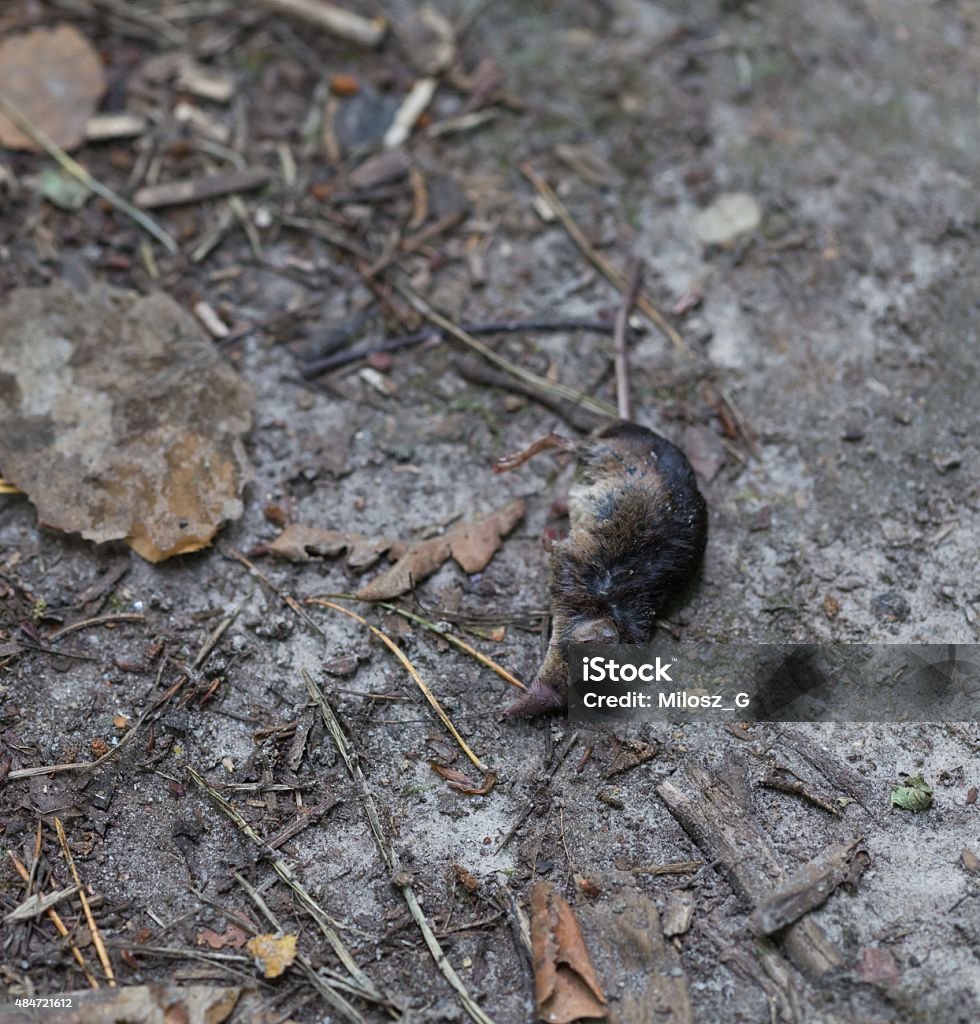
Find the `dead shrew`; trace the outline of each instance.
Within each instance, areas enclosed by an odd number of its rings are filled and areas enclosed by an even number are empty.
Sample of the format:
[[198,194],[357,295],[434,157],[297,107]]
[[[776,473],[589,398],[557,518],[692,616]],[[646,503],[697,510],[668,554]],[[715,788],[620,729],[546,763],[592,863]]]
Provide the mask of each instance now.
[[693,578],[702,558],[707,536],[707,509],[688,460],[677,447],[653,431],[628,421],[618,420],[588,438],[576,442],[552,433],[494,465],[496,473],[515,468],[545,449],[571,451],[579,462],[568,500],[570,527],[568,536],[553,547],[551,569],[552,632],[546,656],[526,696],[508,707],[507,717],[527,717],[563,709],[567,703],[568,681],[567,650],[571,643],[647,643],[658,611]]

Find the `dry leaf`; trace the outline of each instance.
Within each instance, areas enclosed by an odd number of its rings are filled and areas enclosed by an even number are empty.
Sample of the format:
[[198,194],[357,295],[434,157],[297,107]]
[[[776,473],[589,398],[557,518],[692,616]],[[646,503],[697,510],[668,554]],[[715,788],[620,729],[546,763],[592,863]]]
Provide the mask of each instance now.
[[454,558],[466,573],[482,571],[499,548],[502,540],[516,525],[525,514],[524,500],[517,499],[480,520],[461,524],[439,537],[413,543],[406,548],[393,566],[360,589],[356,596],[363,600],[386,600],[407,592],[415,585],[433,573],[450,557]]
[[247,941],[247,933],[237,925],[229,924],[224,932],[220,933],[208,928],[202,928],[197,935],[196,941],[198,945],[207,945],[212,949],[221,949],[226,948],[241,949]]
[[[133,1022],[153,1022],[157,1024],[221,1024],[229,1018],[236,1006],[242,991],[240,986],[225,986],[201,984],[182,985],[166,984],[127,986],[59,993],[63,1007],[50,1016],[60,1024],[129,1024]],[[25,1011],[25,1019],[34,1019],[29,1011]]]
[[368,567],[393,546],[393,542],[385,538],[369,538],[360,534],[310,527],[299,524],[290,524],[267,548],[268,553],[296,562],[304,562],[317,555],[328,557],[335,556],[346,550],[348,554],[347,563],[352,569],[363,569]]
[[463,773],[455,769],[444,766],[435,761],[430,761],[430,766],[439,776],[448,782],[451,787],[466,795],[487,795],[495,786],[497,779],[496,773],[488,772],[485,776],[482,784],[478,785],[473,782]]
[[0,462],[7,477],[29,495],[43,524],[99,542],[122,539],[147,560],[155,562],[206,546],[223,522],[242,515],[240,494],[248,473],[241,437],[249,427],[252,394],[233,368],[224,363],[192,317],[163,292],[144,295],[98,286],[83,295],[60,284],[42,288],[16,288],[0,313]]
[[461,865],[453,863],[452,868],[457,880],[471,894],[475,893],[479,887],[479,883],[475,876]]
[[256,936],[249,940],[246,946],[247,950],[255,959],[257,964],[262,970],[265,978],[270,979],[281,976],[297,957],[297,935],[289,934],[280,936],[266,934]]
[[658,744],[622,738],[614,736],[613,740],[616,752],[611,765],[606,772],[606,779],[621,774],[656,757],[660,749]]
[[[38,29],[8,38],[0,46],[0,92],[31,122],[65,150],[74,149],[84,141],[86,123],[94,112],[105,89],[104,70],[99,56],[83,35],[70,25],[60,23],[52,29]],[[0,113],[0,144],[10,148],[39,152],[43,149],[27,136],[8,119]]]
[[542,882],[534,886],[531,896],[531,923],[536,1003],[539,1019],[554,1024],[565,1024],[585,1018],[606,1018],[605,997],[597,979],[577,922],[568,903],[556,893],[552,884]]

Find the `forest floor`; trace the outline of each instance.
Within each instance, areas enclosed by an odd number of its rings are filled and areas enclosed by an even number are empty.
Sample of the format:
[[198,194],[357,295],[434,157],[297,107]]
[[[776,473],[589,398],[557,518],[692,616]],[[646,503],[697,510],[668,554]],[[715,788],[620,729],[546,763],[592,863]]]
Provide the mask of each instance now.
[[[501,716],[516,691],[491,670],[412,619],[357,601],[344,604],[397,641],[486,770],[470,764],[403,667],[362,623],[305,598],[356,591],[385,563],[357,572],[340,556],[289,562],[267,552],[285,523],[413,542],[524,499],[526,512],[481,572],[448,561],[399,600],[403,609],[444,626],[526,680],[533,677],[546,641],[548,557],[541,542],[568,471],[550,455],[498,477],[492,462],[549,431],[582,432],[599,420],[445,337],[303,377],[311,362],[427,327],[415,295],[457,325],[567,318],[612,322],[623,293],[596,268],[595,253],[624,274],[642,258],[647,299],[678,333],[673,339],[638,310],[630,343],[635,416],[688,451],[710,511],[710,535],[702,575],[657,636],[710,641],[974,644],[980,639],[980,448],[977,443],[980,240],[980,9],[968,0],[879,2],[436,2],[437,18],[402,0],[386,5],[390,31],[379,47],[361,46],[254,4],[11,0],[0,13],[2,39],[64,20],[94,44],[108,75],[101,111],[143,116],[137,136],[83,144],[73,155],[101,182],[131,199],[144,186],[259,169],[254,188],[145,209],[178,242],[175,255],[98,197],[66,211],[41,195],[48,155],[0,149],[0,293],[6,306],[18,287],[161,290],[199,317],[250,390],[243,511],[205,549],[152,564],[120,542],[97,544],[50,527],[23,493],[0,494],[0,817],[0,913],[72,881],[55,828],[59,820],[92,905],[95,935],[71,893],[57,905],[71,937],[63,940],[44,914],[0,929],[1,1021],[81,1019],[11,1008],[12,1000],[89,989],[72,947],[101,986],[101,1021],[120,1019],[98,946],[126,988],[167,981],[210,1020],[531,1021],[536,1012],[526,925],[534,883],[550,881],[572,907],[614,1021],[972,1023],[980,1018],[980,728],[976,723],[587,727],[557,719],[512,723]],[[615,405],[611,330],[480,335],[506,363]],[[860,844],[865,870],[794,925],[762,940],[751,929],[760,873],[791,875],[836,844]],[[251,933],[297,934],[300,959],[273,980],[243,946]],[[436,92],[396,156],[381,143],[409,90],[431,78]],[[918,773],[933,787],[933,806],[920,814],[888,806],[891,789]],[[310,680],[335,712],[364,776],[353,778],[311,695]],[[411,914],[414,900],[468,996],[453,988]],[[548,182],[593,249],[583,254],[539,185]],[[277,866],[305,890],[314,909],[276,875]],[[67,482],[58,496],[66,516],[78,498]]]

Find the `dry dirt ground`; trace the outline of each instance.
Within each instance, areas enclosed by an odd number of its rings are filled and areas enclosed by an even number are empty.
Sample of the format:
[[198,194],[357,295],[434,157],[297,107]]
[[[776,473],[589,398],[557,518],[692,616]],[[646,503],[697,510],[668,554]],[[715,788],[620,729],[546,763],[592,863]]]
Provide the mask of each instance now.
[[[71,884],[53,829],[62,820],[121,984],[171,979],[245,985],[234,1020],[341,1021],[296,966],[266,982],[228,930],[237,917],[272,931],[234,873],[256,888],[312,965],[348,976],[318,927],[257,848],[193,782],[189,768],[211,783],[264,839],[273,837],[304,806],[337,802],[277,850],[298,880],[334,919],[357,964],[412,1022],[468,1019],[426,946],[370,834],[363,800],[309,701],[304,671],[321,685],[355,748],[382,825],[449,960],[487,1016],[505,1024],[533,1019],[531,974],[516,915],[535,881],[550,879],[574,906],[616,1020],[970,1023],[980,1019],[980,889],[963,851],[980,854],[978,723],[577,731],[561,720],[512,724],[500,716],[513,691],[493,673],[404,620],[358,608],[393,634],[498,782],[486,795],[462,795],[431,770],[436,759],[477,779],[396,659],[358,623],[313,606],[314,631],[229,553],[254,551],[279,533],[263,512],[272,503],[303,524],[410,538],[525,496],[529,512],[483,573],[469,577],[450,562],[417,589],[426,617],[507,627],[503,639],[467,638],[527,678],[541,657],[548,560],[540,541],[562,470],[547,455],[505,478],[489,473],[493,458],[567,422],[535,401],[464,377],[461,350],[444,343],[404,352],[372,377],[357,363],[305,385],[296,365],[371,297],[348,256],[325,239],[283,226],[285,214],[343,213],[370,251],[382,253],[390,224],[412,216],[411,182],[334,204],[331,163],[318,142],[304,149],[304,118],[326,100],[316,85],[332,73],[354,74],[381,97],[364,119],[387,117],[417,75],[396,41],[370,52],[242,5],[79,3],[9,3],[5,32],[67,17],[93,40],[113,73],[109,103],[124,107],[143,62],[176,46],[119,9],[166,9],[205,61],[239,76],[233,108],[196,101],[218,120],[244,119],[248,160],[274,167],[281,142],[296,154],[297,180],[244,197],[263,247],[258,261],[236,221],[203,261],[187,256],[223,209],[221,200],[158,213],[184,247],[175,259],[158,250],[159,285],[188,307],[205,299],[238,328],[298,308],[299,314],[225,349],[256,394],[244,515],[208,550],[151,566],[120,545],[95,546],[40,526],[25,496],[0,496],[0,623],[8,659],[0,675],[0,743],[14,775],[0,786],[1,845],[32,865],[41,822],[40,876],[53,887]],[[643,256],[650,297],[672,316],[690,351],[679,352],[651,325],[632,343],[637,418],[687,446],[704,478],[711,533],[702,577],[670,621],[684,638],[976,643],[980,629],[980,452],[976,443],[980,225],[980,9],[966,0],[797,3],[439,3],[445,16],[469,18],[458,59],[467,72],[489,56],[524,109],[494,106],[495,117],[472,131],[408,142],[412,163],[437,200],[466,203],[465,219],[403,259],[420,290],[450,316],[469,323],[513,317],[610,315],[620,296],[583,258],[559,223],[543,223],[519,163],[531,159],[600,250],[620,268]],[[688,786],[700,767],[732,786],[788,873],[833,843],[862,838],[871,866],[810,916],[842,954],[843,966],[822,976],[748,930],[752,903],[672,816],[656,788],[671,777]],[[44,158],[6,153],[0,287],[90,278],[145,290],[153,284],[130,222],[93,202],[74,215],[44,205],[30,185]],[[2,927],[2,979],[10,999],[86,988],[69,949],[42,920]],[[505,336],[491,343],[513,361],[610,400],[611,341],[594,333]],[[359,581],[340,558],[295,565],[255,556],[269,581],[298,598],[353,589]],[[704,245],[695,232],[695,214],[730,191],[752,195],[763,213],[757,229],[727,245]],[[99,770],[22,777],[23,768],[91,760],[184,676],[188,679]],[[130,140],[76,154],[110,185],[128,188]],[[921,772],[936,792],[929,812],[887,811],[890,786]],[[760,782],[785,767],[829,800],[858,795],[839,815]],[[623,924],[690,900],[691,920],[645,959],[657,931]],[[557,144],[588,146],[618,177],[594,184],[553,155]],[[165,178],[201,170],[194,155],[174,155],[168,119],[156,125]],[[141,612],[144,622],[83,629],[47,646],[55,629],[87,616]],[[0,901],[5,914],[25,897],[7,857],[0,867]],[[466,95],[444,83],[433,102],[432,121],[458,113]],[[76,903],[60,905],[90,964],[98,960]],[[627,743],[657,744],[655,756],[614,775]],[[210,633],[238,610],[199,671],[190,668]],[[384,318],[371,306],[360,343],[381,340]],[[350,996],[365,1021],[391,1019],[377,1004]],[[683,861],[709,862],[683,875],[641,870]],[[472,247],[485,243],[485,281],[474,287]],[[688,995],[669,1004],[652,963]],[[95,602],[85,590],[126,569]],[[173,104],[171,85],[142,99]]]

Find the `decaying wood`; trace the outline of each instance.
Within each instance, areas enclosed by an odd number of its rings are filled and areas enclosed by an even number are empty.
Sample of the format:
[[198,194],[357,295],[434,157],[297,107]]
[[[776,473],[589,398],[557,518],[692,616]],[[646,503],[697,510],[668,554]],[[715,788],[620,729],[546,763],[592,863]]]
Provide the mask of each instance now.
[[780,746],[787,747],[795,752],[821,774],[835,789],[848,795],[869,813],[873,813],[872,809],[877,802],[881,807],[882,797],[869,782],[843,764],[811,738],[796,730],[784,729],[779,736]]
[[851,866],[857,852],[859,840],[846,844],[836,844],[824,850],[781,884],[762,902],[757,907],[750,919],[751,926],[760,933],[769,935],[775,933],[825,902],[836,888],[851,876]]
[[[729,771],[726,778],[710,774],[700,766],[691,766],[677,772],[658,786],[657,791],[671,812],[691,838],[712,860],[718,860],[736,892],[753,906],[759,904],[769,896],[773,889],[786,881],[786,874],[769,839],[761,830],[747,808],[747,801],[736,792],[745,776],[740,770]],[[818,979],[829,971],[844,965],[844,956],[812,919],[806,918],[788,926],[782,937],[782,945],[792,961],[810,978]]]
[[594,904],[580,908],[579,917],[587,935],[591,951],[606,983],[606,992],[620,994],[610,999],[609,1020],[614,1024],[643,1024],[653,1020],[681,1024],[691,1024],[694,1019],[681,958],[675,947],[665,939],[656,905],[643,894],[626,892],[610,903]]
[[344,9],[326,0],[259,0],[259,4],[279,13],[293,16],[339,37],[365,46],[374,47],[379,45],[384,37],[387,27],[383,18],[368,19]]

